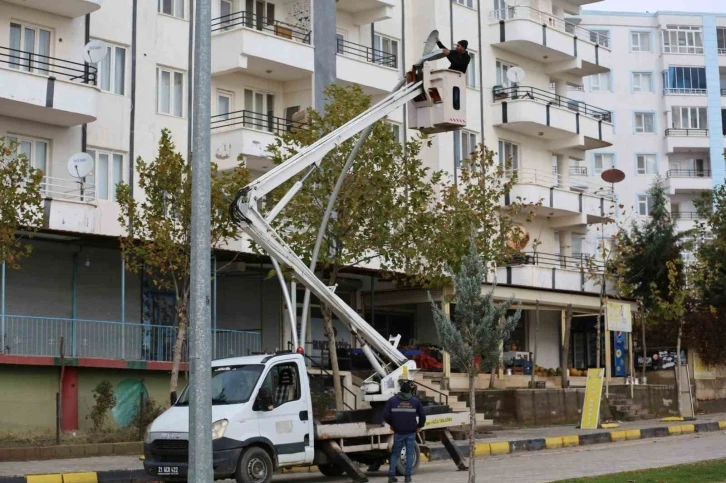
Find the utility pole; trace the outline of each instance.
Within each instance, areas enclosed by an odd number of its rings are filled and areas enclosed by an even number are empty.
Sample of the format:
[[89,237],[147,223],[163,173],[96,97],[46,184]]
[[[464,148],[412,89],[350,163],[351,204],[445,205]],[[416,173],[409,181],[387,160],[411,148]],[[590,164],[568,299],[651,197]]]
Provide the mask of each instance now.
[[189,468],[188,481],[195,483],[213,483],[212,450],[211,340],[211,299],[210,288],[211,268],[209,263],[211,246],[211,155],[210,132],[211,104],[211,0],[196,0],[194,31],[193,92],[193,110],[192,179],[191,275],[190,313],[190,401]]

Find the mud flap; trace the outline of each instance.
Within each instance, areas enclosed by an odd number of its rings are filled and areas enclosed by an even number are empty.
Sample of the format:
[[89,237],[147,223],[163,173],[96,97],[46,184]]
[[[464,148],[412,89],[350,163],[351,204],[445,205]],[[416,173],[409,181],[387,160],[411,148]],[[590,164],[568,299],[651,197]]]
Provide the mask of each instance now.
[[323,449],[332,462],[341,467],[351,478],[356,483],[366,483],[369,481],[365,473],[363,473],[357,465],[346,455],[335,441],[329,441],[324,444]]
[[465,458],[460,451],[453,438],[449,430],[444,430],[441,435],[441,439],[447,451],[452,459],[456,465],[458,470],[461,471],[468,470],[468,466]]

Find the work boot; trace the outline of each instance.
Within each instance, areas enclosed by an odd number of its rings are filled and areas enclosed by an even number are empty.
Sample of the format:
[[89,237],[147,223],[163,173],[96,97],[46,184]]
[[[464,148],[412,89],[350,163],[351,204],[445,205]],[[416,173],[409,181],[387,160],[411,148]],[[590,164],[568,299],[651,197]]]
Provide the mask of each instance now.
[[388,483],[398,483],[398,481],[396,477],[389,476],[388,481]]
[[406,476],[405,479],[405,483],[411,483],[412,481],[412,480],[411,476]]

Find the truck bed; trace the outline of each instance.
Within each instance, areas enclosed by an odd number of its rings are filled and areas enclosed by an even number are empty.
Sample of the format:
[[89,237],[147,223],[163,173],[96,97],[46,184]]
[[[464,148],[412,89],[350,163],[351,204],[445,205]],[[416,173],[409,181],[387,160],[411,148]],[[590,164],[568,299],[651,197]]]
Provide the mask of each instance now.
[[[387,424],[372,424],[364,422],[348,422],[350,423],[315,424],[315,438],[319,440],[338,439],[391,435],[393,432]],[[428,417],[423,431],[429,430],[450,429],[469,425],[469,414],[464,412],[451,412],[440,414],[432,415]]]

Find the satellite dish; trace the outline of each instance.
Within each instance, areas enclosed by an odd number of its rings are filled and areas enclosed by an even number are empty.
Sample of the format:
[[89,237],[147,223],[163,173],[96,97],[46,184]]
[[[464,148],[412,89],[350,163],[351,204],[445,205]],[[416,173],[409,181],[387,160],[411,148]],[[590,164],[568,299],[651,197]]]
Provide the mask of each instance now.
[[621,182],[625,179],[625,173],[620,170],[615,168],[611,168],[606,170],[601,173],[601,178],[606,182],[613,184]]
[[526,77],[525,70],[520,67],[511,67],[507,72],[507,77],[512,83],[518,84],[524,81]]
[[86,44],[83,49],[83,58],[86,63],[93,64],[97,64],[106,57],[107,53],[107,47],[106,43],[100,40],[92,40]]
[[430,54],[434,49],[436,47],[436,43],[439,37],[439,30],[433,30],[430,34],[425,42],[424,50],[423,52],[423,56]]
[[84,178],[92,172],[94,165],[94,159],[88,154],[84,152],[80,152],[71,156],[68,161],[67,168],[70,175],[77,178]]

